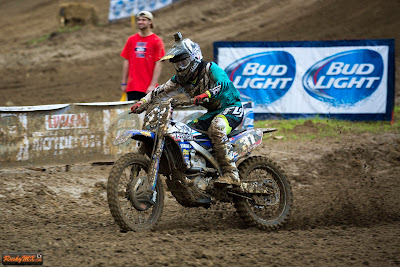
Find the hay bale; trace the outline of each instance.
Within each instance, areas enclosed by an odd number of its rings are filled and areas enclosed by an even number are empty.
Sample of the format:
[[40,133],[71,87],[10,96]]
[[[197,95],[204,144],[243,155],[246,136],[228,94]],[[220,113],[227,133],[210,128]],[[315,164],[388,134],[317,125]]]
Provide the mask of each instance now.
[[71,26],[91,24],[96,25],[98,24],[98,19],[97,10],[95,6],[91,4],[87,3],[80,3],[71,2],[67,3],[60,4],[59,13],[57,17],[59,22],[63,26]]

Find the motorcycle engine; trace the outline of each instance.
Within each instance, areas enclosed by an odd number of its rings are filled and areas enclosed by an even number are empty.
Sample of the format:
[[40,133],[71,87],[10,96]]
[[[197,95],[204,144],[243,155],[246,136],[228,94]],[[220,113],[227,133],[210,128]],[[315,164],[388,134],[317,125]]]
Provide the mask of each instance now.
[[207,186],[208,186],[208,181],[204,176],[204,171],[206,168],[206,161],[203,156],[197,154],[195,150],[191,150],[190,153],[190,161],[191,167],[188,171],[189,174],[186,176],[188,180],[192,183],[194,188],[199,189],[203,191],[205,191]]
[[190,153],[190,161],[191,167],[189,170],[189,171],[194,173],[197,172],[204,170],[204,169],[206,166],[206,160],[201,155],[197,154],[195,150],[191,150]]
[[208,181],[201,176],[203,175],[200,175],[195,178],[193,180],[192,178],[193,186],[194,187],[201,190],[202,191],[206,191],[206,189],[208,185]]

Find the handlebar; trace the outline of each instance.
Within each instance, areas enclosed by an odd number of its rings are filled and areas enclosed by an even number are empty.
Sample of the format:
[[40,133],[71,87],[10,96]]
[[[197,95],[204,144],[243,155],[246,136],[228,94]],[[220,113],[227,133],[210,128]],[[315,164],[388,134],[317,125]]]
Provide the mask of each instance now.
[[193,105],[194,100],[193,99],[185,100],[180,100],[172,99],[171,102],[172,107],[176,107],[185,106],[189,106]]
[[[193,106],[194,104],[194,99],[192,98],[188,100],[179,100],[171,98],[169,100],[173,108],[183,106]],[[127,114],[138,114],[145,110],[145,108],[146,104],[143,104],[143,108],[141,105],[137,110],[137,112],[133,112],[131,111]],[[198,102],[198,104],[208,103],[210,99],[206,98],[201,102]]]
[[[171,104],[175,109],[175,107],[184,106],[190,106],[194,105],[194,99],[192,98],[188,100],[181,100],[171,99]],[[204,102],[199,102],[199,104],[208,103],[210,99],[206,98],[202,101]]]

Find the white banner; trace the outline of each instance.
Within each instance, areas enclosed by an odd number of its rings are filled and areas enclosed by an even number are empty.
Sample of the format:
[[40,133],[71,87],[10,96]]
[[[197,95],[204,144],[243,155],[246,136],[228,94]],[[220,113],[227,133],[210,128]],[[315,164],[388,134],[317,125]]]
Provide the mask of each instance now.
[[255,104],[254,109],[257,118],[257,114],[286,114],[291,116],[319,114],[338,115],[343,115],[353,119],[360,115],[359,119],[390,119],[394,98],[394,40],[368,40],[364,41],[293,42],[214,42],[215,56],[215,61],[225,70],[232,81],[242,94],[252,98]]
[[133,15],[137,15],[141,11],[145,10],[150,12],[164,7],[171,4],[177,0],[171,0],[110,0],[109,16],[108,17],[109,21],[111,21],[130,17]]
[[[104,102],[48,105],[17,107],[0,107],[0,168],[31,166],[41,166],[95,162],[96,161],[113,161],[123,154],[134,151],[136,147],[136,141],[132,140],[118,146],[111,145],[115,138],[127,130],[141,129],[145,114],[129,114],[133,101],[121,102]],[[203,114],[207,111],[200,107],[192,107],[188,108],[177,108],[173,114],[173,119],[187,123]],[[251,103],[244,103],[245,111],[245,118],[240,128],[252,128],[254,120]]]

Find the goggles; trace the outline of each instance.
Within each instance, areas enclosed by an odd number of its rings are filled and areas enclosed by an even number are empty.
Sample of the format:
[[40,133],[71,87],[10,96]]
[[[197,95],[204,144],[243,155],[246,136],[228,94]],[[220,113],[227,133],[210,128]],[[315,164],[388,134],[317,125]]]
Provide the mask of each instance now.
[[192,58],[188,57],[180,61],[173,63],[174,66],[177,71],[182,71],[186,69],[190,64],[192,60],[190,59]]

